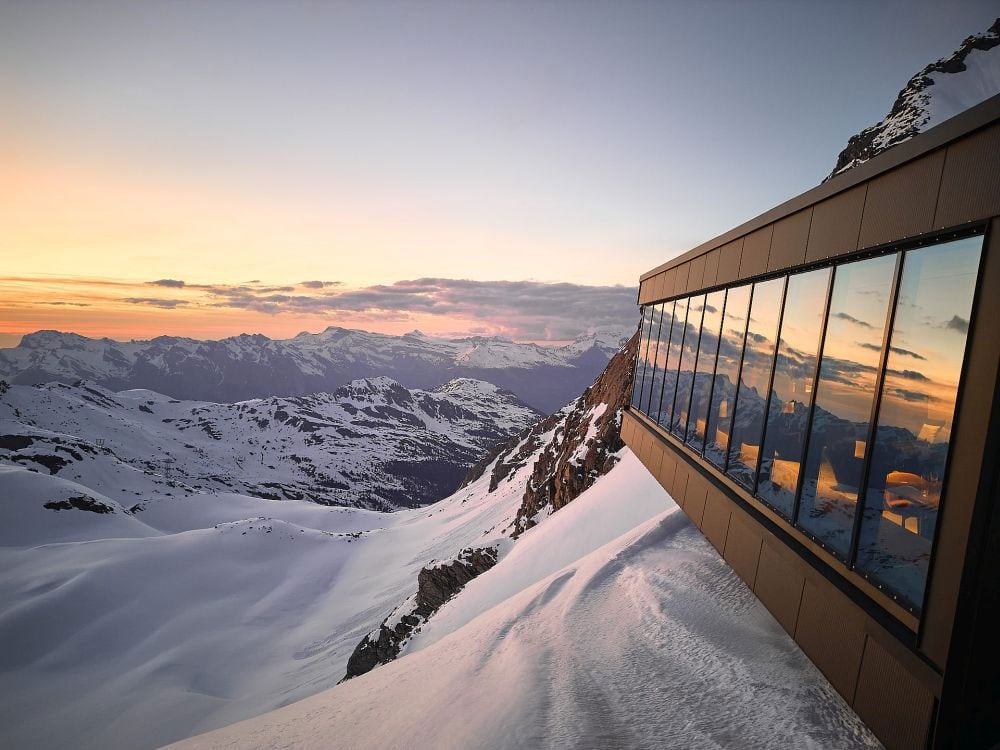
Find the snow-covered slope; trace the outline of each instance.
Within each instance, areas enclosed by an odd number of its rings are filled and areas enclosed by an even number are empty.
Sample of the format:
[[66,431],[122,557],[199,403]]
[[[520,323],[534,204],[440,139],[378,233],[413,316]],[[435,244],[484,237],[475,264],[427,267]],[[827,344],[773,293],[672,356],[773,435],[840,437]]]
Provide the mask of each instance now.
[[93,384],[13,386],[0,397],[0,458],[80,483],[139,513],[166,498],[183,498],[205,490],[228,491],[277,499],[308,499],[318,503],[389,510],[426,504],[450,494],[481,455],[532,424],[540,415],[508,392],[488,383],[466,379],[453,380],[432,391],[409,390],[385,377],[354,381],[329,394],[253,400],[231,404],[179,401],[143,389],[114,393]]
[[401,747],[466,748],[610,747],[647,748],[874,748],[880,745],[756,599],[672,503],[633,456],[629,456],[567,508],[525,533],[503,560],[477,578],[437,613],[397,661],[301,702],[180,744],[177,748],[378,748]]
[[827,179],[867,161],[879,153],[928,129],[995,95],[1000,94],[1000,17],[987,31],[968,37],[954,53],[927,66],[911,78],[900,92],[889,113],[884,119],[851,137],[846,148],[839,154],[835,167]]
[[409,388],[432,388],[455,378],[484,379],[513,392],[527,403],[548,414],[578,395],[591,382],[631,332],[599,330],[563,347],[548,347],[491,337],[451,339],[433,337],[417,332],[396,336],[332,327],[318,334],[302,333],[289,340],[273,340],[261,335],[242,335],[213,342],[163,336],[147,341],[122,342],[44,330],[25,336],[16,348],[0,349],[0,377],[17,384],[37,384],[55,380],[70,383],[83,378],[113,390],[146,388],[181,399],[227,402],[267,396],[293,396],[333,390],[355,379],[388,375]]

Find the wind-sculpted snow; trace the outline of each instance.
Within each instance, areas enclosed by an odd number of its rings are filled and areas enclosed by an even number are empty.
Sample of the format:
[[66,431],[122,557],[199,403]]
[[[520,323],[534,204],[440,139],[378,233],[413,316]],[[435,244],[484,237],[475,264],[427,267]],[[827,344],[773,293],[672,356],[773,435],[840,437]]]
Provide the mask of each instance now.
[[92,384],[51,384],[39,387],[13,386],[0,399],[0,458],[68,479],[109,495],[125,508],[141,513],[160,500],[205,491],[229,491],[278,499],[306,499],[319,503],[389,510],[426,504],[451,494],[472,464],[485,452],[534,422],[540,415],[508,392],[487,383],[465,379],[452,381],[432,391],[409,390],[385,377],[355,381],[330,394],[255,400],[230,404],[179,401],[145,390],[131,390],[116,394]]
[[479,748],[581,747],[586,748],[878,748],[879,744],[798,648],[631,455],[572,504],[525,533],[507,556],[444,606],[397,661],[293,705],[179,744],[177,748],[386,748],[390,747]]
[[629,332],[603,330],[588,334],[565,346],[542,346],[494,337],[436,338],[417,332],[397,336],[331,327],[318,334],[302,333],[288,340],[274,340],[262,335],[242,335],[212,342],[164,335],[148,341],[122,342],[44,330],[24,336],[16,348],[0,349],[0,377],[18,385],[89,380],[111,390],[145,388],[180,399],[225,402],[273,396],[293,396],[333,391],[355,379],[389,376],[409,388],[429,389],[459,377],[486,380],[515,393],[521,400],[548,414],[577,396],[603,368]]

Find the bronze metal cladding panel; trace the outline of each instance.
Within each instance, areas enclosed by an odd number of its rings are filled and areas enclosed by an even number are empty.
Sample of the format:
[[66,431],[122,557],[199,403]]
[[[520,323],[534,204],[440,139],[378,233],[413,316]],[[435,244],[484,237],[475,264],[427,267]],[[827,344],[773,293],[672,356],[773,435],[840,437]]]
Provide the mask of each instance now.
[[805,260],[805,256],[813,210],[811,207],[784,218],[775,223],[771,243],[767,266],[768,272],[801,265]]
[[765,273],[767,269],[768,257],[773,231],[773,225],[769,225],[745,236],[739,274],[739,278],[743,279]]
[[889,750],[909,750],[913,748],[925,748],[934,710],[934,696],[882,646],[870,635],[866,642],[853,708]]
[[728,284],[738,279],[742,253],[744,238],[740,238],[724,245],[720,249],[720,256],[716,282],[718,285]]
[[683,508],[695,525],[701,528],[706,502],[708,487],[707,482],[696,472],[689,468]]
[[622,423],[620,431],[620,435],[623,442],[631,447],[630,441],[635,422],[633,418],[626,412],[623,416]]
[[1000,123],[948,146],[934,224],[935,228],[944,228],[1000,214]]
[[867,185],[863,184],[816,204],[813,208],[812,222],[807,243],[806,261],[816,261],[854,251],[858,248],[858,241],[865,204]]
[[798,620],[794,637],[802,649],[823,673],[838,692],[850,703],[853,699],[865,641],[864,620],[861,611],[832,585],[824,579],[807,578],[803,591]]
[[789,634],[795,634],[805,579],[799,567],[777,552],[768,541],[764,541],[760,551],[760,557],[754,584],[754,593]]
[[972,325],[961,399],[957,406],[948,475],[938,523],[938,536],[933,567],[929,572],[928,592],[920,637],[920,650],[936,665],[944,667],[952,632],[974,503],[981,473],[995,458],[984,453],[993,396],[1000,373],[1000,338],[996,333],[996,323],[1000,318],[1000,220],[994,220],[990,229],[988,244],[983,257],[981,289]]
[[674,476],[676,470],[677,462],[671,451],[665,449],[659,472],[656,478],[662,487],[669,493],[673,482]]
[[675,294],[675,289],[677,273],[676,269],[672,268],[665,272],[664,289],[664,296],[669,298]]
[[666,276],[665,272],[656,275],[655,298],[657,300],[661,300],[666,296],[664,290],[665,288]]
[[640,281],[638,300],[640,305],[646,304],[648,301],[652,282],[652,278]]
[[651,446],[647,468],[650,474],[655,478],[658,474],[663,458],[664,450],[662,442],[654,437],[651,442]]
[[696,258],[691,261],[688,282],[688,291],[695,291],[704,288],[704,274],[706,263],[706,257],[703,255]]
[[676,467],[672,483],[669,489],[669,493],[674,500],[680,507],[684,507],[689,470],[683,460],[679,460]]
[[732,511],[732,503],[713,487],[709,487],[707,495],[706,503],[700,528],[705,536],[722,555],[725,549]]
[[[755,522],[746,517],[742,511],[733,510],[727,535],[723,556],[740,577],[753,589],[755,585],[762,544],[762,537],[755,528]],[[798,607],[798,600],[795,604],[796,612]]]
[[721,254],[721,249],[717,248],[706,254],[706,263],[703,281],[703,285],[706,287],[714,286],[717,282],[718,271]]
[[677,295],[682,294],[688,290],[688,279],[690,267],[690,263],[686,263],[676,268],[677,273],[674,294]]
[[861,228],[859,247],[864,248],[902,239],[930,231],[933,227],[935,210],[945,156],[945,149],[940,149],[872,180],[869,184]]

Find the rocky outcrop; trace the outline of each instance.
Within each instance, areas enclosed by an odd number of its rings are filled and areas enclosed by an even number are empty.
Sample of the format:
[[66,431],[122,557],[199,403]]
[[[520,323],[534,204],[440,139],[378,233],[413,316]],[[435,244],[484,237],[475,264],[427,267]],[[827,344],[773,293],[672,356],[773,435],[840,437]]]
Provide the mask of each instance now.
[[[622,413],[627,401],[638,343],[637,332],[612,359],[605,370],[580,398],[560,414],[562,418],[554,428],[553,436],[537,458],[515,521],[514,538],[536,524],[538,515],[544,511],[555,512],[576,498],[615,465],[624,446],[620,436]],[[493,474],[503,470],[499,461]],[[554,427],[546,427],[546,433]]]
[[[927,66],[911,78],[899,93],[888,115],[881,121],[865,129],[850,138],[846,147],[839,155],[835,167],[826,180],[864,162],[966,108],[997,93],[995,74],[991,84],[988,77],[962,85],[958,74],[968,75],[967,59],[974,51],[987,52],[1000,46],[1000,17],[987,31],[967,38],[955,53]],[[950,101],[937,103],[938,112],[932,112],[932,101],[934,97]],[[934,93],[943,87],[949,90],[948,94]],[[998,63],[994,53],[992,66],[995,71]]]
[[355,649],[348,662],[344,680],[366,673],[378,665],[386,663],[396,658],[410,635],[471,580],[494,566],[498,559],[497,549],[491,547],[463,549],[454,559],[428,565],[418,573],[418,589],[416,594],[401,605],[383,621],[377,630],[365,636]]

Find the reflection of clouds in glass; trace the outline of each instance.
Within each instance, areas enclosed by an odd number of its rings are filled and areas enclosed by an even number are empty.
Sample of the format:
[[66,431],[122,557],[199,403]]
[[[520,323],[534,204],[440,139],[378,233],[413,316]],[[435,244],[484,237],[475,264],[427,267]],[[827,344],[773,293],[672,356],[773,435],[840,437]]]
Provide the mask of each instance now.
[[901,370],[887,369],[887,373],[909,380],[930,382],[934,382],[921,372],[912,370]]
[[845,312],[841,311],[834,314],[833,317],[841,319],[867,329],[875,330],[875,326],[872,325]]
[[[891,346],[890,349],[893,353],[914,358],[920,360],[926,361],[928,358],[916,352],[899,347]],[[881,346],[868,342],[855,342],[858,346],[875,351],[881,351]]]
[[969,325],[969,321],[961,316],[956,315],[944,324],[944,328],[957,332],[964,335],[968,334]]
[[908,402],[915,403],[924,403],[930,401],[938,401],[942,400],[925,392],[909,390],[897,387],[894,387],[889,390],[891,394]]

